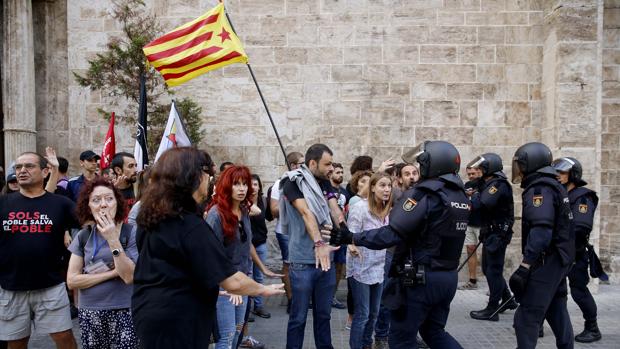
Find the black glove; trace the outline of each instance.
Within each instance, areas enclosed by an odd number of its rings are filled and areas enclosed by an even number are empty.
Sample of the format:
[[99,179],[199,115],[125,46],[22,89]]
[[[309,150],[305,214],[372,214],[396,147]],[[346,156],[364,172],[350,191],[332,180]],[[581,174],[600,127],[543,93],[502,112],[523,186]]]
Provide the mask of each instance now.
[[530,271],[529,269],[521,265],[512,275],[509,280],[509,284],[510,288],[514,294],[516,300],[519,304],[521,301],[521,299],[525,292],[525,291],[529,277]]
[[352,232],[348,228],[344,222],[341,222],[339,228],[332,229],[330,240],[330,245],[339,246],[353,243],[352,242]]

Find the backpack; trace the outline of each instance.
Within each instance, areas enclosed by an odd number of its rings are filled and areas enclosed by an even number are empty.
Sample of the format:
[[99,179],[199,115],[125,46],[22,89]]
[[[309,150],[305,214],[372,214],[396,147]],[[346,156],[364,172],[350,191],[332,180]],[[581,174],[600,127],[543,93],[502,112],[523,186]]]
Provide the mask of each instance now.
[[271,200],[271,196],[273,185],[268,188],[266,196],[265,213],[265,219],[270,222],[274,220],[273,214],[271,210],[271,203],[270,205]]
[[[88,240],[94,232],[95,226],[87,226],[87,227],[78,232],[77,238],[79,242],[79,249],[84,257],[84,249],[86,244]],[[128,244],[130,235],[132,230],[133,230],[133,226],[129,224],[122,224],[119,240],[123,248],[126,249]]]

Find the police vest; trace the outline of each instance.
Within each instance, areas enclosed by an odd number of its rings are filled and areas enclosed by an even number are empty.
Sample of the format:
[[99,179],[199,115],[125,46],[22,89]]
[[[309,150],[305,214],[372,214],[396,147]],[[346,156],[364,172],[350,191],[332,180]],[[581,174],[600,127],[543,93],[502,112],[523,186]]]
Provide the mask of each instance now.
[[[541,194],[541,187],[546,186],[552,189],[555,195],[552,199],[554,203],[555,211],[555,216],[549,218],[553,223],[553,232],[551,244],[545,252],[548,253],[558,252],[561,258],[563,265],[567,265],[573,262],[575,258],[575,242],[574,229],[572,221],[573,217],[567,192],[565,188],[554,178],[547,176],[543,176],[532,181],[525,189],[523,193],[523,199],[525,203],[526,194],[530,191],[533,191],[534,197]],[[527,219],[523,216],[522,233],[522,249],[525,250],[531,228]]]
[[575,244],[577,253],[583,253],[589,240],[589,236],[593,227],[593,220],[599,199],[595,192],[585,187],[576,187],[568,193],[572,213],[574,218],[573,221],[575,232]]
[[[390,216],[390,225],[409,221],[408,217],[397,217],[401,215],[416,215],[420,219],[413,219],[409,225],[401,225],[398,230],[406,243],[402,245],[397,246],[392,269],[411,257],[412,264],[425,264],[433,270],[455,270],[458,265],[465,237],[470,210],[469,201],[461,187],[454,183],[436,179],[429,179],[417,184],[413,189],[406,192],[401,200],[402,205],[397,205],[394,209],[396,214]],[[429,204],[419,208],[426,212],[414,212],[415,208],[407,212],[407,202],[419,203],[423,200]]]
[[481,216],[482,226],[486,228],[491,228],[488,234],[512,234],[512,227],[514,223],[514,200],[512,194],[512,188],[509,182],[504,177],[496,176],[489,180],[480,195],[481,202],[483,205],[482,215]]

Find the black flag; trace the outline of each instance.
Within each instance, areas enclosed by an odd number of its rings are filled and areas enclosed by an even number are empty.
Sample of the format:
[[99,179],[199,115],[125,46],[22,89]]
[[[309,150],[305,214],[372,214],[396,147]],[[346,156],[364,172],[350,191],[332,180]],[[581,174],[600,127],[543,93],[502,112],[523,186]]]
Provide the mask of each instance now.
[[142,171],[148,164],[147,139],[147,116],[146,83],[145,75],[141,73],[140,80],[140,94],[139,109],[138,122],[136,136],[136,141],[134,151],[134,157],[137,163],[137,170]]

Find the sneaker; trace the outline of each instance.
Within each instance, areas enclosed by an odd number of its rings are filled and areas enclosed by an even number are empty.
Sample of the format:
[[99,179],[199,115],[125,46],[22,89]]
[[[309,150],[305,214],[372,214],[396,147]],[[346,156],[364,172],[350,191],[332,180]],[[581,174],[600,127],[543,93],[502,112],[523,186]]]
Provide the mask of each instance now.
[[471,281],[467,281],[466,283],[458,287],[458,290],[474,290],[478,289],[478,287],[477,283],[472,283]]
[[249,336],[245,338],[244,338],[240,345],[241,348],[258,349],[264,349],[265,345],[257,340],[250,336]]
[[347,319],[346,325],[345,326],[345,330],[351,330],[351,327],[352,323],[351,319]]
[[264,308],[258,308],[253,310],[253,314],[262,318],[269,319],[271,316],[271,314],[263,309]]
[[331,307],[338,309],[346,309],[346,306],[340,302],[334,297],[332,301]]

